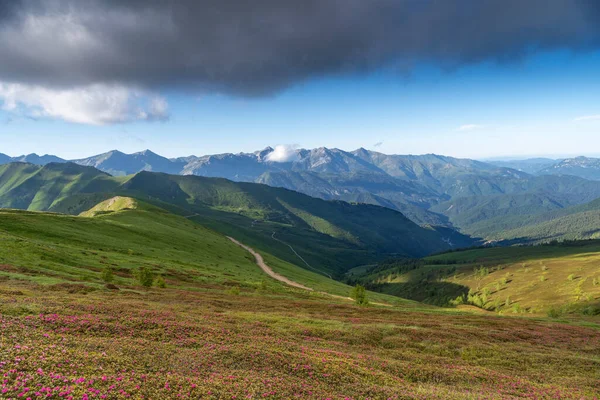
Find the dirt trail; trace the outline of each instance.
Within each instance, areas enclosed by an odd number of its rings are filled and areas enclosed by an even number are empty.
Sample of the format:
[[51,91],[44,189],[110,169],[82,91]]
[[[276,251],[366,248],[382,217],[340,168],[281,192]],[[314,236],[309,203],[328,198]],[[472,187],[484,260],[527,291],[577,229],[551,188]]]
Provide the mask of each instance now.
[[314,291],[313,289],[293,281],[273,271],[264,261],[263,257],[258,253],[251,248],[245,245],[233,238],[228,236],[228,240],[229,239],[236,244],[251,253],[255,258],[257,265],[267,274],[273,278],[286,284],[294,287],[310,291]]
[[[243,244],[235,239],[231,237],[227,236],[227,238],[237,245],[241,247],[252,254],[255,258],[257,265],[266,273],[273,278],[290,286],[314,292],[314,289],[310,288],[299,283],[293,281],[273,271],[264,261],[263,257],[253,249]],[[326,295],[331,297],[350,301],[354,301],[351,297],[347,297],[328,293],[320,291],[315,293]],[[372,302],[370,304],[390,307],[393,305],[389,304],[376,302]]]

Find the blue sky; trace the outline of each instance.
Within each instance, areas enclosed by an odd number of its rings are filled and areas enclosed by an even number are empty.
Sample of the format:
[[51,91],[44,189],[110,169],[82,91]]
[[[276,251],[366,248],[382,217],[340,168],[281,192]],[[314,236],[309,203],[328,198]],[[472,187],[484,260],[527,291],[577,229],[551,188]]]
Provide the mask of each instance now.
[[532,54],[506,63],[486,62],[445,70],[423,63],[408,72],[381,69],[364,74],[353,74],[306,79],[274,94],[263,96],[247,96],[187,93],[170,89],[158,93],[168,103],[169,120],[92,125],[65,121],[59,117],[33,117],[21,108],[0,111],[0,152],[12,155],[34,152],[55,154],[67,158],[84,157],[116,148],[126,152],[148,149],[169,157],[227,152],[253,151],[270,145],[287,144],[310,148],[324,146],[351,150],[362,147],[387,153],[410,154],[435,153],[461,157],[480,158],[507,156],[539,156],[600,155],[600,52],[576,52],[562,50]]

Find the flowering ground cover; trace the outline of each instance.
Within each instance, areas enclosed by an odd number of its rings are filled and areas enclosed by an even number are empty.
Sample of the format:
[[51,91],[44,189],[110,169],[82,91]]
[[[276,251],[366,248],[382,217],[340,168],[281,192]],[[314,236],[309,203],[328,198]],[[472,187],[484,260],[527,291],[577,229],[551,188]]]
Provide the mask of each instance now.
[[[490,399],[503,398],[594,399],[600,394],[600,328],[593,317],[559,323],[550,319],[476,314],[424,305],[370,292],[371,299],[389,306],[359,307],[345,299],[322,295],[319,291],[347,295],[349,287],[264,254],[265,260],[279,273],[318,290],[311,292],[291,288],[265,277],[249,254],[223,237],[188,220],[155,210],[139,209],[105,214],[91,218],[0,210],[0,399],[9,399],[361,399]],[[164,278],[167,288],[142,288],[133,271],[141,266]],[[115,273],[113,284],[106,286],[103,281],[107,265]]]
[[165,398],[212,398],[219,399],[274,398],[347,399],[556,398],[573,399],[594,398],[600,394],[600,332],[597,326],[583,326],[522,318],[450,313],[446,311],[409,309],[397,307],[359,307],[344,301],[291,291],[287,294],[243,292],[236,296],[217,289],[200,292],[168,288],[143,291],[78,290],[77,285],[43,286],[28,282],[0,282],[0,375],[0,397],[12,399],[62,398],[66,399]]

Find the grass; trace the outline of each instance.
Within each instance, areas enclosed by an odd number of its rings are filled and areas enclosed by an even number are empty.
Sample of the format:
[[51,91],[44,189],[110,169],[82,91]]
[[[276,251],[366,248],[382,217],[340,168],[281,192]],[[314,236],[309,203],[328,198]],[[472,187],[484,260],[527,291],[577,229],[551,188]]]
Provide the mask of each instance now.
[[[576,399],[597,397],[600,366],[600,326],[592,319],[576,324],[555,323],[550,320],[481,315],[437,308],[369,292],[370,307],[361,307],[348,300],[317,293],[321,291],[347,297],[350,287],[262,252],[267,263],[277,272],[315,289],[316,293],[293,289],[265,276],[248,253],[219,234],[182,217],[139,202],[120,199],[99,206],[95,217],[79,217],[48,213],[0,210],[0,385],[0,398],[145,398],[178,399],[185,398],[230,399],[239,398],[376,399],[555,398]],[[134,271],[141,267],[148,267],[155,275],[164,277],[166,287],[144,288],[136,281]],[[114,287],[105,286],[101,276],[108,266],[114,273]],[[378,306],[377,302],[394,303],[394,307]]]
[[[287,292],[288,288],[265,275],[256,265],[253,257],[221,235],[186,218],[171,214],[159,208],[128,198],[120,197],[104,201],[84,215],[96,215],[90,218],[47,213],[12,210],[0,210],[0,276],[42,283],[50,279],[52,283],[81,283],[96,287],[104,285],[102,274],[107,267],[114,271],[114,284],[128,287],[136,285],[135,272],[139,267],[148,267],[155,276],[162,276],[169,287],[188,288],[209,288],[220,285],[238,285],[244,290],[254,290],[266,283],[270,292]],[[276,272],[319,291],[347,297],[351,287],[304,269],[263,252],[266,261]],[[373,293],[374,299],[388,303],[400,303],[404,300]]]
[[233,294],[218,290],[200,292],[172,288],[143,291],[112,291],[101,289],[90,292],[77,292],[66,286],[40,286],[30,282],[0,282],[1,326],[0,371],[4,376],[0,386],[2,398],[69,398],[185,398],[232,399],[237,398],[378,399],[553,398],[575,399],[596,397],[600,365],[600,332],[597,328],[577,326],[525,319],[423,311],[401,308],[363,308],[341,300],[307,297],[295,291],[286,295],[268,295],[245,292]]
[[[527,312],[539,314],[551,310],[561,309],[565,312],[577,310],[591,312],[600,302],[600,286],[594,284],[594,279],[600,278],[600,241],[585,241],[572,246],[564,245],[550,245],[530,247],[520,247],[481,249],[450,253],[427,258],[426,262],[442,263],[431,268],[447,269],[444,263],[452,264],[455,271],[443,278],[448,282],[466,286],[480,296],[485,290],[487,300],[483,307],[505,312]],[[513,304],[510,308],[500,303],[509,296]],[[516,303],[520,308],[514,309]]]

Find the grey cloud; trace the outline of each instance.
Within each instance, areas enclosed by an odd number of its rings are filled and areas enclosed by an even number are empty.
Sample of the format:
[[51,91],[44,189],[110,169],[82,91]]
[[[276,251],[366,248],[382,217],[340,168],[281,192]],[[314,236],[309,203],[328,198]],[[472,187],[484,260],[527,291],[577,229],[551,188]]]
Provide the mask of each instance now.
[[516,58],[533,49],[569,48],[577,51],[597,48],[600,44],[600,3],[592,0],[305,0],[257,0],[253,1],[223,0],[17,0],[0,2],[0,81],[60,88],[99,84],[116,84],[155,90],[174,88],[195,91],[215,91],[247,96],[267,95],[311,77],[363,72],[384,67],[413,64],[420,61],[433,62],[448,68],[489,59],[503,60]]

